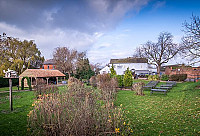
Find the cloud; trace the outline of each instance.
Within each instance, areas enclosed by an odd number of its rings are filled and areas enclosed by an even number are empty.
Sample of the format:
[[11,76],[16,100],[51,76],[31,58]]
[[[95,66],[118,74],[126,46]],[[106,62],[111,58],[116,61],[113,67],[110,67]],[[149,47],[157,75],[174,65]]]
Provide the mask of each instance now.
[[[53,49],[59,46],[67,46],[71,48],[75,48],[81,51],[93,49],[94,44],[106,33],[116,27],[120,21],[128,12],[133,11],[137,12],[144,6],[148,3],[149,0],[0,0],[0,27],[1,33],[4,32],[8,35],[22,39],[34,40],[45,57],[46,58],[50,58],[52,55]],[[102,45],[102,48],[106,47],[111,45]]]
[[166,1],[158,1],[153,5],[153,9],[156,10],[156,9],[164,7],[166,3]]

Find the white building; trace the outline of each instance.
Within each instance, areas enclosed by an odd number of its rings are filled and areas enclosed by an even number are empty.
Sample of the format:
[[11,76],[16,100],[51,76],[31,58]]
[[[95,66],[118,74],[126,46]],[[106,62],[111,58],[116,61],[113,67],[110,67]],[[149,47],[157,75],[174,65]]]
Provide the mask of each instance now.
[[156,68],[149,64],[147,59],[145,58],[127,58],[123,59],[112,59],[110,60],[110,64],[102,69],[101,71],[100,69],[100,74],[109,73],[110,73],[110,69],[113,64],[115,70],[118,76],[119,75],[123,75],[127,69],[128,68],[133,72],[135,72],[135,74],[140,75],[151,74],[156,72]]

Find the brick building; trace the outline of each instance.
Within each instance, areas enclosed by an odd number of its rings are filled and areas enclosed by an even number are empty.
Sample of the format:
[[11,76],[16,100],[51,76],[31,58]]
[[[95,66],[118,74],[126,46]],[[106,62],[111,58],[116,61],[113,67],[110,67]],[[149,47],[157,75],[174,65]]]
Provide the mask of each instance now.
[[45,60],[41,69],[52,69],[50,70],[56,69],[56,67],[55,63],[53,59],[48,59],[50,60]]
[[187,74],[187,79],[200,79],[200,67],[196,67],[181,65],[169,65],[171,66],[166,66],[165,73],[166,75],[170,75],[183,74]]

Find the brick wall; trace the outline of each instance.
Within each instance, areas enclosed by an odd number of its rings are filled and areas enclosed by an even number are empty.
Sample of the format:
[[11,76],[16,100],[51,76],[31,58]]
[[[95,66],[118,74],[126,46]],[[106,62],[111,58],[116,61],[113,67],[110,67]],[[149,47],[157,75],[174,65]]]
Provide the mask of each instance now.
[[200,78],[200,67],[187,67],[183,66],[181,67],[177,67],[175,68],[171,67],[167,67],[165,70],[165,74],[167,75],[182,74],[187,74],[187,78],[189,79],[193,79]]

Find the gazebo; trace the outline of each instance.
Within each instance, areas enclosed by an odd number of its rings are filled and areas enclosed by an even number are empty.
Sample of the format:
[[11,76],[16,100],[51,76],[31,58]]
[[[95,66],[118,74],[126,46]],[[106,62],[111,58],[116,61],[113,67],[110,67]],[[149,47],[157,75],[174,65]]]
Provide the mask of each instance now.
[[[55,70],[41,69],[27,69],[20,75],[19,76],[19,86],[21,86],[21,81],[23,77],[27,77],[29,78],[31,82],[31,86],[36,85],[37,85],[38,82],[37,82],[39,78],[41,78],[46,79],[47,83],[48,86],[49,82],[49,79],[52,78],[56,78],[56,84],[58,84],[58,78],[61,77],[65,77],[65,75],[61,72],[59,70]],[[25,88],[26,87],[28,86],[26,81],[24,84]],[[32,83],[34,82],[35,84]]]

